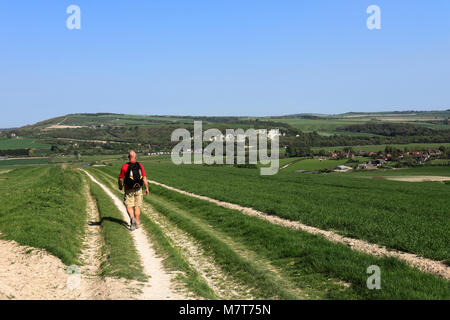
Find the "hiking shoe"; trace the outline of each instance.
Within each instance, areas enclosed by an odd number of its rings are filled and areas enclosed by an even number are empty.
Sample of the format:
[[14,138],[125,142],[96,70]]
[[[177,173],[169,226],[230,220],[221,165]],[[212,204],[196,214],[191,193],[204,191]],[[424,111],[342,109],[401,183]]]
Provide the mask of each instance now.
[[136,229],[136,220],[137,219],[133,218],[131,220],[130,230],[133,231]]

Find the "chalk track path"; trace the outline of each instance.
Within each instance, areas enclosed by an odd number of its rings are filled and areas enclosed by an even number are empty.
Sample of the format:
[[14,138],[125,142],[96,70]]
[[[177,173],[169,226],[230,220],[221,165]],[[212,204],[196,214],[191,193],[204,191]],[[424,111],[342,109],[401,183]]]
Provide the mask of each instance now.
[[[188,298],[183,293],[177,292],[174,288],[174,274],[165,271],[163,267],[162,259],[157,256],[154,249],[142,227],[131,233],[135,243],[136,248],[141,258],[144,271],[149,277],[149,281],[142,289],[142,293],[139,299],[152,300],[184,299]],[[94,183],[98,184],[113,201],[116,206],[122,213],[125,221],[129,220],[128,214],[126,213],[126,209],[122,201],[116,196],[103,184],[96,179],[90,174],[84,170],[82,170]]]

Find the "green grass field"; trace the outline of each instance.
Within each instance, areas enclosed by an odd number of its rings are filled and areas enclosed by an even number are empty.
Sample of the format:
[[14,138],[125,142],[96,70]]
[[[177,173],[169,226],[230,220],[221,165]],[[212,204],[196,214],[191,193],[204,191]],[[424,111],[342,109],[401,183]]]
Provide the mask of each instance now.
[[[199,242],[227,272],[253,288],[252,293],[259,297],[271,299],[410,299],[449,299],[450,289],[447,281],[409,267],[395,259],[382,259],[354,251],[344,245],[332,243],[318,236],[277,226],[253,217],[246,216],[239,212],[217,206],[208,202],[183,195],[152,185],[150,197],[144,199],[162,214],[178,226],[196,238]],[[371,265],[379,265],[383,273],[383,290],[368,290],[366,286],[366,268]],[[114,189],[114,176],[104,174],[104,168],[94,168],[90,171]],[[271,268],[266,270],[267,262],[277,268],[282,279],[277,278]],[[343,281],[350,286],[342,286]]]
[[9,166],[26,165],[27,165],[48,164],[49,162],[47,158],[30,158],[26,159],[18,159],[4,160],[0,160],[0,166],[3,167]]
[[80,163],[89,164],[93,162],[98,162],[100,163],[105,162],[109,162],[124,158],[124,155],[82,155],[79,160],[76,156],[54,156],[50,158],[49,159],[49,163],[70,163],[75,162]]
[[434,159],[436,160],[432,160],[431,159],[430,164],[435,165],[450,165],[450,159]]
[[450,143],[431,143],[427,144],[421,143],[414,143],[410,144],[400,144],[380,145],[376,145],[354,146],[348,146],[326,147],[313,147],[312,150],[317,151],[321,150],[330,151],[340,151],[346,148],[353,148],[356,152],[360,151],[371,152],[385,151],[386,146],[389,146],[403,150],[406,146],[410,151],[433,149],[437,149],[441,146],[445,146],[446,148],[450,147]]
[[342,127],[350,125],[364,123],[365,121],[349,119],[344,120],[340,119],[314,119],[292,118],[276,118],[271,120],[287,123],[292,126],[305,132],[311,132],[315,131],[321,133],[328,133],[335,132],[337,127]]
[[[260,176],[258,170],[236,168],[229,166],[202,166],[188,165],[174,166],[168,160],[155,160],[143,162],[151,178],[160,182],[185,190],[217,199],[255,208],[264,212],[325,229],[337,230],[343,234],[403,251],[412,252],[430,258],[450,262],[450,253],[448,245],[450,241],[450,214],[447,209],[450,205],[448,185],[440,183],[413,183],[367,179],[362,179],[359,173],[342,174],[334,173],[325,175],[297,174],[282,170],[276,176]],[[435,170],[440,175],[450,175],[449,167],[437,167],[411,170],[420,174]],[[100,168],[116,176],[120,167]],[[409,174],[405,170],[389,171],[401,174]]]
[[[151,185],[151,194],[144,201],[159,215],[194,239],[196,244],[230,277],[250,290],[250,294],[258,299],[450,299],[450,286],[447,280],[417,270],[394,258],[380,258],[352,250],[347,245],[333,243],[319,236],[283,227],[204,201]],[[173,166],[168,156],[144,159],[143,163],[150,178],[182,189],[255,208],[266,212],[326,229],[336,230],[344,234],[449,263],[449,240],[448,185],[437,183],[408,183],[367,178],[374,173],[325,174],[297,174],[291,171],[282,171],[276,176],[260,176],[258,170],[242,169],[231,166]],[[132,238],[121,213],[103,190],[77,170],[55,166],[9,167],[0,174],[0,194],[4,202],[0,216],[0,229],[5,239],[13,239],[22,244],[45,249],[67,264],[77,264],[87,220],[85,209],[85,191],[89,188],[99,212],[99,221],[103,244],[101,262],[101,275],[145,281],[146,277]],[[164,265],[169,270],[179,273],[177,277],[190,291],[203,298],[211,299],[218,298],[194,266],[190,264],[184,252],[178,248],[158,224],[144,213],[141,222],[159,255],[164,257]],[[121,161],[110,167],[90,167],[86,169],[119,196],[116,183]],[[435,174],[450,175],[450,167],[424,167],[411,169],[380,172],[386,174],[396,173],[414,175]],[[382,290],[368,290],[366,285],[367,275],[366,269],[372,265],[378,265],[382,271]],[[310,159],[297,158],[289,168],[302,164],[307,169],[336,164]]]
[[23,245],[41,248],[58,257],[67,265],[78,263],[78,257],[81,251],[81,246],[86,220],[83,179],[79,173],[73,170],[47,166],[45,167],[29,167],[17,169],[0,175],[0,194],[2,201],[2,205],[0,209],[0,230],[4,239],[14,240]]
[[322,160],[322,161],[315,159],[305,159],[292,164],[284,169],[283,173],[288,172],[293,172],[297,170],[301,170],[310,171],[325,169],[332,169],[340,165],[344,165],[347,163],[347,159],[341,160]]
[[[384,180],[376,177],[394,175],[429,175],[450,176],[450,166],[426,166],[407,169],[325,174],[304,174],[293,172],[297,170],[319,170],[345,164],[347,160],[325,160],[297,158],[282,159],[281,165],[292,164],[274,176],[260,176],[259,170],[226,166],[186,165],[176,166],[171,163],[170,156],[141,158],[149,178],[191,192],[257,209],[267,213],[368,241],[450,264],[450,213],[449,184],[435,182],[413,183]],[[231,278],[250,289],[250,293],[257,299],[450,299],[450,283],[439,277],[422,272],[394,258],[379,258],[353,250],[346,245],[333,243],[322,237],[283,227],[204,201],[151,185],[151,193],[144,202],[159,215],[190,236],[201,249]],[[146,277],[132,238],[121,213],[106,193],[97,185],[91,182],[72,164],[64,168],[58,165],[24,166],[4,166],[0,171],[0,194],[3,204],[0,214],[0,231],[4,239],[15,240],[21,244],[44,249],[58,257],[66,264],[78,264],[87,221],[85,192],[89,189],[99,212],[99,222],[103,243],[101,259],[101,275],[145,281]],[[199,297],[214,299],[218,297],[196,268],[189,263],[184,251],[180,250],[157,223],[144,214],[141,221],[158,254],[164,258],[164,267],[178,274],[177,279]],[[117,189],[117,177],[122,161],[114,157],[90,160],[112,160],[113,166],[86,168],[118,196],[122,194]],[[367,267],[372,265],[378,265],[382,271],[382,290],[367,290]]]
[[[360,171],[352,173],[351,174],[352,177],[365,176],[450,176],[450,166],[419,166],[419,167],[395,169],[396,170],[384,170],[364,171]],[[419,184],[418,188],[422,188],[423,184]],[[439,184],[432,184],[436,186],[439,186]]]
[[30,148],[35,149],[50,149],[50,145],[46,144],[38,143],[36,139],[32,138],[23,138],[17,139],[14,138],[10,139],[0,139],[0,150],[5,150],[22,149],[26,149]]

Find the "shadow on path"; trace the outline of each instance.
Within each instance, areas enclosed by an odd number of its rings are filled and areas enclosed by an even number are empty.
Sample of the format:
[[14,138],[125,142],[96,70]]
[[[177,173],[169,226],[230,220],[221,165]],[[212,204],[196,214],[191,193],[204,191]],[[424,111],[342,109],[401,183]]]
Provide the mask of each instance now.
[[124,220],[111,217],[105,217],[98,221],[89,221],[88,224],[90,226],[99,226],[103,224],[103,221],[108,221],[112,222],[117,223],[127,228],[129,227],[129,224],[126,222]]

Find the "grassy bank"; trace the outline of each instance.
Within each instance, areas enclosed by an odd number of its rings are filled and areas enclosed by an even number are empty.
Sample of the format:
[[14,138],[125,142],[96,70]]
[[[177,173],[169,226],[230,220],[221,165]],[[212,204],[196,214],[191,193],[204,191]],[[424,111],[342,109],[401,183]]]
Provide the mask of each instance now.
[[0,209],[0,229],[5,239],[14,240],[24,245],[41,248],[58,257],[67,265],[78,263],[78,257],[80,253],[86,218],[83,180],[81,174],[71,169],[45,166],[45,167],[32,167],[22,168],[2,174],[0,178],[0,195],[3,203]]

